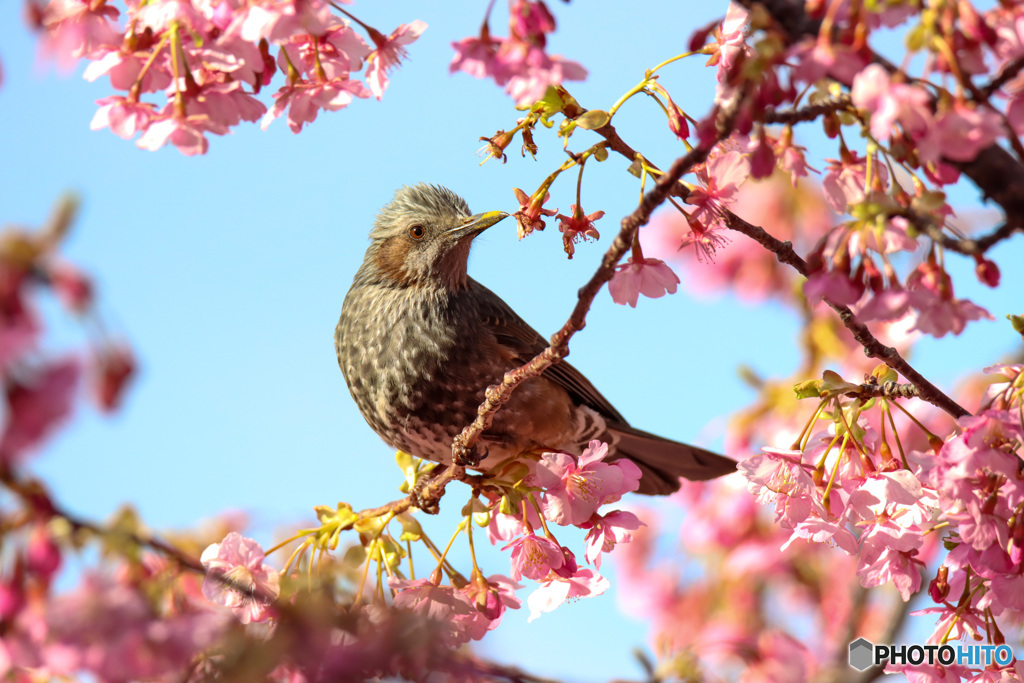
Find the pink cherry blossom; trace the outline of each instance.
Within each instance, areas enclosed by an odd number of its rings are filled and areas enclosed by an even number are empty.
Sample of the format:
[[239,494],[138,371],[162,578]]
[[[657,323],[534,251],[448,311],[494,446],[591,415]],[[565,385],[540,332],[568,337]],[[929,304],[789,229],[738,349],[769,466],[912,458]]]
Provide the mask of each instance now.
[[46,605],[45,622],[34,624],[32,628],[37,637],[45,637],[45,641],[35,643],[36,656],[41,659],[32,666],[43,668],[49,678],[65,680],[87,678],[102,681],[170,680],[189,669],[198,653],[219,638],[225,624],[223,617],[210,611],[189,611],[167,614],[158,612],[151,597],[144,592],[144,587],[89,573],[74,590],[53,599]]
[[780,169],[790,174],[791,185],[796,189],[798,178],[808,176],[808,169],[817,171],[808,165],[805,154],[807,148],[793,144],[793,136],[791,127],[787,127],[775,142],[775,149],[776,163]]
[[100,410],[107,413],[113,412],[119,408],[129,385],[136,374],[136,364],[135,357],[128,345],[119,341],[106,344],[94,352],[92,359],[92,392],[96,403]]
[[409,24],[401,24],[387,38],[375,31],[369,32],[377,48],[366,57],[367,65],[366,80],[371,92],[376,99],[381,100],[388,83],[388,72],[398,65],[407,54],[404,46],[413,42],[427,29],[427,24],[419,20],[415,20]]
[[[83,78],[89,81],[94,81],[104,75],[108,76],[112,87],[118,90],[129,91],[136,86],[141,94],[154,92],[168,88],[172,81],[172,75],[167,64],[160,60],[153,61],[143,75],[143,68],[150,59],[150,53],[145,51],[131,52],[120,50],[113,50],[90,62],[83,73]],[[102,98],[98,103],[105,103],[113,98]],[[136,106],[142,106],[137,102],[129,102]]]
[[547,538],[537,536],[531,532],[506,545],[503,550],[512,548],[511,557],[511,572],[513,581],[518,581],[524,576],[531,579],[540,580],[546,577],[551,572],[561,569],[567,560],[563,550],[558,544]]
[[794,79],[811,84],[826,76],[832,77],[844,83],[851,83],[855,77],[867,64],[864,56],[850,45],[831,42],[826,38],[809,38],[790,47],[789,54],[795,66],[793,75]]
[[1000,404],[1009,404],[1015,392],[1024,389],[1024,364],[997,364],[984,368],[984,373],[991,375],[995,375],[999,380],[990,385],[986,392],[983,407],[1001,406]]
[[26,568],[29,573],[41,578],[45,581],[49,581],[61,565],[62,557],[60,549],[57,545],[50,530],[44,524],[37,524],[32,530],[25,553]]
[[[971,448],[979,449],[984,448],[999,449],[1024,442],[1024,429],[1017,417],[1002,410],[987,410],[973,416],[965,416],[959,419],[959,423],[963,430],[962,436],[966,445]],[[1000,366],[1004,369],[1011,369],[1015,366]],[[1012,475],[1012,471],[1007,474]]]
[[749,457],[739,463],[738,470],[747,479],[749,491],[757,497],[759,502],[776,502],[776,521],[782,521],[785,528],[791,528],[807,519],[812,511],[823,513],[815,484],[809,473],[810,468],[802,464],[802,452],[765,447],[763,453]]
[[[847,213],[848,207],[864,202],[870,189],[866,187],[867,179],[867,160],[852,151],[842,161],[830,160],[825,177],[822,181],[822,189],[831,208],[838,214]],[[888,173],[885,165],[874,159],[871,164],[873,178],[884,188],[888,186]]]
[[487,530],[489,539],[492,544],[496,545],[500,542],[508,542],[524,531],[524,525],[521,518],[495,511],[491,513]]
[[579,526],[590,519],[601,505],[619,500],[622,495],[638,488],[641,474],[640,468],[631,461],[623,459],[610,463],[602,462],[608,451],[608,445],[594,439],[576,462],[571,455],[564,453],[544,453],[536,468],[535,479],[538,485],[544,488],[542,507],[546,518],[559,524]]
[[202,586],[203,595],[210,601],[230,608],[243,624],[262,621],[271,616],[272,603],[280,594],[278,572],[264,562],[264,553],[258,542],[231,531],[222,542],[209,545],[202,554],[201,561],[206,572]]
[[254,122],[258,120],[266,113],[267,109],[265,105],[243,89],[243,85],[239,80],[226,83],[211,83],[201,88],[187,103],[186,110],[189,115],[195,117],[205,117],[216,125],[228,128],[236,126],[242,121]]
[[90,127],[93,131],[106,127],[124,139],[131,139],[138,133],[147,129],[154,115],[153,104],[133,102],[119,96],[112,96],[96,101],[100,106],[93,118]]
[[877,320],[886,321],[893,321],[904,317],[910,309],[910,293],[900,288],[893,288],[874,294],[869,293],[852,308],[860,321],[865,322]]
[[184,28],[200,34],[208,33],[212,25],[206,17],[188,0],[162,0],[158,2],[140,3],[134,13],[134,18],[140,28],[150,28],[154,34],[160,34],[170,29],[174,25],[180,25]]
[[115,49],[122,41],[113,23],[120,14],[118,9],[103,2],[92,2],[85,0],[51,0],[43,11],[42,24],[46,29],[41,46],[42,53],[54,56],[62,67],[69,68],[75,60],[83,57],[93,58],[110,49]]
[[93,301],[93,289],[91,279],[76,267],[65,261],[56,260],[48,264],[47,273],[55,292],[63,305],[72,312],[80,314],[89,309]]
[[656,81],[653,81],[648,84],[648,88],[651,92],[664,98],[667,112],[669,127],[679,140],[686,140],[689,136],[689,124],[687,119],[683,112],[672,99],[667,90]]
[[726,85],[734,66],[742,55],[753,55],[753,49],[745,43],[749,30],[749,13],[743,6],[736,2],[730,2],[725,16],[720,27],[716,31],[715,42],[707,47],[711,55],[708,64],[717,65],[716,81],[717,85],[716,102],[720,102],[729,96],[730,87]]
[[509,10],[510,18],[510,30],[517,38],[541,45],[546,41],[546,34],[553,32],[556,27],[555,20],[542,0],[513,0],[510,4]]
[[693,190],[686,202],[695,207],[691,215],[692,220],[706,227],[717,226],[724,227],[722,209],[732,204],[739,188],[751,174],[750,160],[736,149],[722,154],[713,156],[698,175],[701,185]]
[[862,291],[847,275],[838,271],[820,271],[810,276],[804,284],[804,294],[809,304],[813,304],[825,299],[831,302],[848,305],[854,304],[860,299]]
[[287,109],[288,113],[287,122],[293,133],[299,133],[305,124],[315,120],[320,109],[331,111],[337,111],[349,105],[354,97],[367,98],[371,94],[359,81],[335,78],[325,82],[300,82],[283,88],[274,94],[275,103],[263,118],[260,125],[264,130]]
[[528,107],[545,96],[549,87],[559,85],[567,80],[580,81],[586,79],[587,71],[583,66],[576,62],[564,59],[561,55],[550,55],[540,48],[521,41],[510,40],[503,44],[499,57],[505,65],[504,70],[509,76],[504,90],[514,98],[517,106]]
[[757,142],[752,142],[749,159],[750,167],[750,176],[756,179],[763,179],[769,177],[774,171],[776,164],[776,159],[773,147],[763,130]]
[[958,101],[952,107],[936,115],[934,125],[930,127],[927,133],[918,143],[917,149],[922,162],[934,162],[942,158],[958,161],[972,161],[982,149],[992,144],[999,138],[1006,134],[999,116],[994,112],[982,107],[972,107]]
[[308,34],[294,35],[283,45],[278,58],[278,65],[285,73],[291,65],[301,70],[307,78],[314,81],[321,78],[328,80],[349,78],[351,73],[359,70],[370,53],[370,48],[362,38],[346,23],[339,23],[330,27],[321,35],[315,36]]
[[968,321],[984,319],[994,319],[989,312],[967,300],[955,298],[951,278],[939,264],[925,262],[921,264],[907,279],[907,288],[910,293],[910,304],[917,311],[918,315],[914,328],[932,336],[941,337],[951,332],[958,336],[965,328]]
[[870,64],[854,78],[851,90],[851,98],[855,105],[870,112],[870,133],[878,140],[883,142],[890,139],[893,124],[899,122],[907,133],[913,137],[918,137],[924,134],[932,119],[928,93],[919,87],[893,82],[885,68],[877,64]]
[[[159,149],[169,142],[174,145],[185,155],[192,156],[206,153],[209,143],[205,136],[208,133],[223,135],[230,132],[227,126],[211,120],[208,116],[200,115],[181,117],[171,115],[152,123],[137,141],[138,147],[152,151]],[[164,109],[169,109],[171,105]]]
[[450,73],[460,70],[478,78],[490,77],[516,100],[517,105],[525,108],[544,97],[550,86],[558,85],[567,80],[583,80],[588,73],[580,64],[546,52],[546,34],[554,30],[554,20],[543,3],[518,0],[510,7],[510,37],[492,37],[486,23],[478,36],[464,38],[451,44],[456,53],[449,66]]
[[248,42],[255,43],[265,39],[272,43],[281,43],[293,35],[305,33],[316,35],[321,35],[338,20],[330,11],[330,7],[325,3],[296,0],[256,0],[242,5],[227,29],[227,34],[236,34]]
[[640,294],[652,298],[658,298],[667,293],[675,293],[680,280],[667,264],[659,259],[647,258],[635,263],[632,256],[625,263],[618,265],[608,285],[609,292],[615,302],[622,305],[628,304],[635,308]]
[[479,640],[489,631],[497,627],[506,608],[519,609],[522,602],[514,593],[523,586],[502,575],[493,575],[486,578],[477,573],[470,581],[463,590],[475,608],[472,615],[464,617],[458,616],[454,619],[463,622],[463,630],[474,640]]
[[588,569],[580,569],[572,577],[568,578],[553,576],[546,581],[529,596],[527,601],[531,612],[528,621],[533,621],[544,613],[553,611],[568,599],[583,597],[591,597],[603,594],[610,585],[609,581],[592,570]]
[[879,225],[865,226],[858,230],[853,230],[849,233],[848,246],[851,254],[863,254],[869,250],[881,254],[892,254],[901,251],[915,251],[918,246],[918,240],[908,235],[908,225],[906,220],[901,217],[896,217]]
[[503,41],[492,38],[489,32],[485,32],[480,35],[468,37],[450,44],[455,51],[455,55],[449,65],[449,72],[462,71],[476,78],[484,78],[491,77],[500,85],[505,85],[510,75],[504,62],[499,56]]
[[546,191],[541,199],[536,193],[532,196],[528,195],[519,188],[512,188],[521,208],[513,214],[517,221],[519,239],[531,234],[535,230],[543,230],[545,226],[544,217],[557,215],[557,210],[545,209],[541,206],[551,198]]
[[618,543],[627,543],[632,540],[632,536],[629,532],[637,529],[641,526],[646,526],[634,513],[622,510],[615,510],[602,516],[595,513],[582,527],[589,528],[585,541],[586,545],[585,556],[588,562],[600,569],[601,565],[601,557],[603,553],[611,552]]
[[387,585],[396,592],[393,603],[395,607],[412,611],[430,620],[433,627],[441,629],[445,643],[450,647],[455,647],[470,640],[468,628],[479,614],[470,598],[466,594],[449,585],[436,585],[429,579],[406,580],[389,576]]
[[0,461],[9,465],[21,459],[26,452],[36,447],[70,414],[81,373],[81,364],[77,359],[67,358],[33,370],[17,381],[8,380],[6,388],[7,415],[0,441]]
[[559,228],[563,235],[564,250],[571,259],[575,251],[575,242],[579,239],[585,240],[589,238],[598,239],[600,235],[592,223],[605,215],[605,211],[599,211],[586,215],[578,208],[576,204],[572,204],[570,208],[571,217],[559,214],[556,217],[559,222]]

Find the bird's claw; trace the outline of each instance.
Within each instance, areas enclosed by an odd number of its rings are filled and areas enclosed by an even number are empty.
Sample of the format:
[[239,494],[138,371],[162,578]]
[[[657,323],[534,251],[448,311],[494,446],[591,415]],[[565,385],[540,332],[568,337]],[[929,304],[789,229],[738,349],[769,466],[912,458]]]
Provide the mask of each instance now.
[[414,486],[410,494],[413,505],[425,513],[434,515],[439,513],[439,502],[444,489],[438,487],[435,482],[439,475],[444,469],[443,467],[436,467],[419,479]]
[[489,452],[487,447],[482,446],[478,443],[471,447],[467,446],[460,437],[456,437],[453,447],[452,453],[453,463],[459,466],[464,467],[476,468],[488,456]]

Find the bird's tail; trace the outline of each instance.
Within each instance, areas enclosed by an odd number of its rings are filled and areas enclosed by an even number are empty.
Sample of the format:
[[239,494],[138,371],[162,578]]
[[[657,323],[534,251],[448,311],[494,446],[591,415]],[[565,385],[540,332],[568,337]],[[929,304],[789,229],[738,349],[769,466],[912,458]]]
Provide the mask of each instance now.
[[721,455],[690,445],[673,441],[625,425],[609,425],[608,430],[617,438],[616,457],[629,459],[640,467],[642,475],[638,492],[647,495],[667,495],[680,489],[679,477],[694,481],[704,481],[731,473],[736,470],[736,462]]

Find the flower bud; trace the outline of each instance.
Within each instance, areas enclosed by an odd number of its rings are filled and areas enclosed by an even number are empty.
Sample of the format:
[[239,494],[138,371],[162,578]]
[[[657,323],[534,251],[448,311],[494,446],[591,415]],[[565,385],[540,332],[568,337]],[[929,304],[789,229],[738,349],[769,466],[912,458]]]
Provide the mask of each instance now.
[[45,525],[39,524],[32,532],[26,552],[26,567],[29,573],[38,576],[44,581],[48,581],[61,565],[61,554],[59,549]]
[[936,578],[931,581],[929,585],[929,595],[935,602],[940,603],[945,601],[948,596],[950,588],[948,581],[948,568],[944,565],[939,567]]
[[979,255],[976,265],[976,276],[980,282],[992,288],[998,287],[1000,280],[1000,271],[996,263]]

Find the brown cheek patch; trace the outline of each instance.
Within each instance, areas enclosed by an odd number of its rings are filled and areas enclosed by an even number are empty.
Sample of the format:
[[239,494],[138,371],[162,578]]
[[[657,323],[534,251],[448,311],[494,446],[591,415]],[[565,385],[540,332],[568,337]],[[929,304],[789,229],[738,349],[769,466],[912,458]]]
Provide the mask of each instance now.
[[407,257],[413,246],[405,239],[392,237],[384,242],[375,252],[374,259],[377,266],[387,277],[399,282],[405,282],[410,280],[405,266]]

